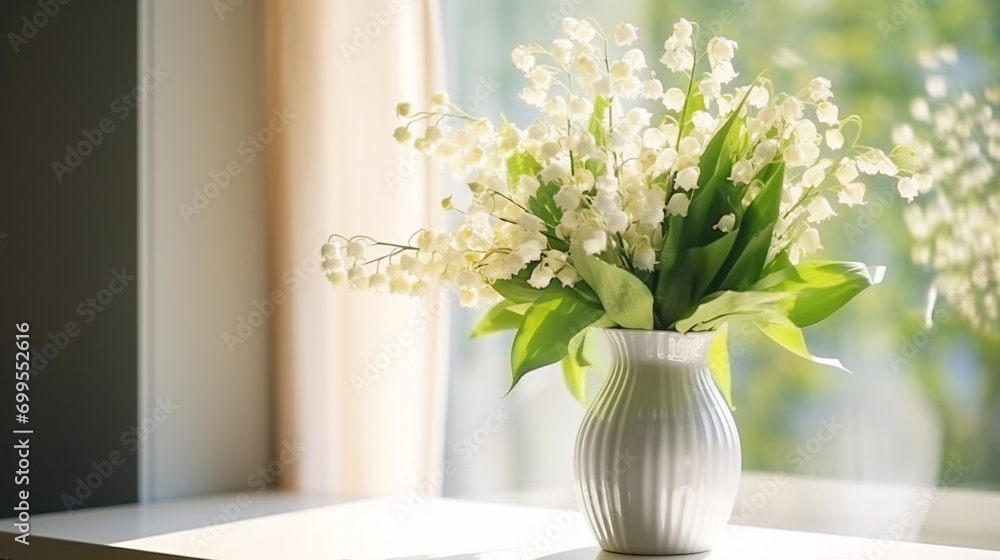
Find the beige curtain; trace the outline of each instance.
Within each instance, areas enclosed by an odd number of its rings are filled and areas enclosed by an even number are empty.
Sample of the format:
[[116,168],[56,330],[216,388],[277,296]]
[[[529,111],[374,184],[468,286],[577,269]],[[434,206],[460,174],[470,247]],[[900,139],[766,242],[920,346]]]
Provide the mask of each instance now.
[[436,170],[396,144],[391,135],[396,125],[395,104],[401,99],[425,106],[431,93],[440,87],[439,33],[436,3],[429,0],[270,0],[267,11],[270,106],[293,115],[287,129],[275,135],[274,145],[268,148],[270,189],[271,287],[286,296],[275,312],[273,347],[275,382],[275,445],[284,462],[283,487],[300,490],[358,496],[407,491],[438,479],[443,442],[447,310],[440,299],[420,300],[330,287],[318,266],[318,250],[330,233],[365,234],[380,239],[406,242],[411,233],[440,219]]

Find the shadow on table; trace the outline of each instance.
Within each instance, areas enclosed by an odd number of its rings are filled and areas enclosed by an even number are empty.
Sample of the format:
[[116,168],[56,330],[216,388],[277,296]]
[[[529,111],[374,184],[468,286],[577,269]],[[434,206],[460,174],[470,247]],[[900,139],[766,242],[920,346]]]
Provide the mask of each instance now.
[[[640,558],[652,560],[658,558],[673,558],[685,560],[705,560],[710,558],[711,552],[669,556],[645,556],[639,557],[632,555],[618,554],[605,551],[597,547],[587,547],[546,555],[538,556],[536,560],[619,560]],[[395,558],[389,560],[523,560],[526,556],[519,550],[507,549],[502,550],[444,556],[432,556],[426,555]]]

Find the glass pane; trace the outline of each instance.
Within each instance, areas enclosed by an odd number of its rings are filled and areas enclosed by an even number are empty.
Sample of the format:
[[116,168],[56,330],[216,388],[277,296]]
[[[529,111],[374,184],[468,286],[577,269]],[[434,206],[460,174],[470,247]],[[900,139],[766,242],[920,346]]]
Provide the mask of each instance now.
[[[889,267],[884,283],[860,296],[831,319],[805,331],[815,355],[839,357],[854,375],[812,365],[785,353],[751,332],[733,336],[735,414],[742,436],[745,469],[859,480],[934,486],[948,472],[947,485],[986,490],[1000,490],[1000,340],[977,329],[945,302],[939,304],[934,326],[922,323],[931,275],[911,260],[913,241],[902,218],[905,205],[890,181],[869,182],[869,204],[859,213],[838,205],[838,216],[822,225],[825,247],[819,258],[862,261]],[[535,116],[517,97],[526,80],[510,61],[510,50],[525,42],[547,43],[560,36],[559,22],[564,15],[593,16],[606,27],[621,19],[639,25],[641,47],[649,58],[659,51],[679,16],[700,22],[704,34],[721,34],[740,43],[735,65],[745,81],[764,69],[779,90],[798,91],[815,75],[831,79],[842,117],[855,112],[865,122],[864,144],[890,147],[892,126],[909,119],[910,99],[923,93],[925,72],[916,61],[919,49],[955,45],[959,58],[953,78],[977,93],[1000,75],[1000,2],[972,1],[873,3],[867,0],[810,0],[762,2],[727,0],[688,2],[548,0],[479,1],[443,0],[450,92],[472,112],[499,119],[501,113],[522,126]],[[484,496],[572,485],[572,445],[582,409],[566,392],[557,367],[532,373],[507,397],[510,336],[469,342],[466,335],[480,312],[455,309],[447,455],[457,468],[444,487],[448,495]],[[493,409],[505,414],[501,428],[487,420]],[[988,188],[997,191],[995,178]]]

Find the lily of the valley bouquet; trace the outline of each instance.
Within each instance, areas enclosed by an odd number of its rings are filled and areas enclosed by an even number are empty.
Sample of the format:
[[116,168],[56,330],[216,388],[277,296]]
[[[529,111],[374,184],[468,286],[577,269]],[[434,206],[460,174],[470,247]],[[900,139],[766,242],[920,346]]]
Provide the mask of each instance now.
[[[884,175],[902,178],[890,154],[854,143],[861,124],[857,117],[841,118],[828,79],[816,78],[795,94],[777,92],[764,76],[733,86],[739,76],[732,63],[738,44],[721,36],[700,42],[697,25],[681,18],[656,62],[630,46],[637,38],[635,26],[619,22],[606,33],[594,21],[563,20],[565,35],[548,46],[526,45],[513,50],[513,62],[530,82],[519,96],[540,114],[525,127],[470,115],[439,92],[424,111],[400,102],[396,139],[429,155],[468,185],[471,200],[460,204],[448,197],[443,208],[460,212],[465,219],[455,231],[420,230],[406,243],[382,243],[367,237],[332,236],[322,251],[329,280],[359,288],[422,296],[441,286],[457,290],[461,304],[495,303],[475,330],[475,335],[515,328],[511,357],[513,385],[528,372],[562,360],[570,387],[580,393],[585,333],[589,327],[717,332],[712,351],[726,353],[726,324],[746,318],[783,346],[811,360],[800,329],[826,318],[882,275],[858,263],[807,260],[822,245],[817,225],[835,215],[834,204],[849,207],[865,204],[864,176]],[[728,391],[728,361],[713,360],[717,382]]]
[[918,203],[906,207],[904,217],[915,242],[912,253],[915,262],[934,273],[928,317],[932,316],[934,302],[939,292],[969,325],[989,335],[1000,336],[1000,213],[1000,192],[996,188],[1000,173],[1000,86],[993,84],[979,91],[970,91],[951,75],[958,60],[957,49],[947,46],[920,54],[919,61],[927,72],[925,84],[926,95],[914,99],[910,106],[913,123],[899,124],[892,134],[904,165],[925,170],[925,177],[934,177],[933,188],[930,180],[905,182],[900,189],[911,198],[919,196]]

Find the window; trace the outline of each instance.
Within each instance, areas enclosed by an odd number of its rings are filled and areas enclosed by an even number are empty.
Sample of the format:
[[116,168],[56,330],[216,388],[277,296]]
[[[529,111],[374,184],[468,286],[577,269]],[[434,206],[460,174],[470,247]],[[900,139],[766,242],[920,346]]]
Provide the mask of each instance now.
[[[863,294],[831,319],[806,331],[815,354],[839,357],[854,375],[806,363],[749,334],[733,339],[735,416],[741,433],[745,471],[754,471],[743,481],[766,482],[773,472],[853,484],[1000,491],[1000,342],[976,329],[945,304],[940,304],[932,327],[924,326],[924,309],[932,277],[911,261],[912,241],[902,217],[905,201],[890,193],[895,184],[872,182],[864,214],[838,206],[839,216],[823,224],[826,256],[837,259],[852,256],[889,267],[884,284]],[[522,42],[547,42],[557,37],[562,16],[592,17],[609,26],[620,19],[638,24],[642,50],[656,53],[679,16],[700,22],[704,34],[719,34],[738,41],[737,69],[748,79],[749,69],[763,68],[780,89],[796,91],[816,75],[830,78],[843,115],[856,112],[867,126],[863,138],[868,145],[890,146],[892,125],[908,118],[910,100],[924,91],[924,71],[915,60],[919,49],[954,44],[960,55],[956,78],[968,88],[981,90],[990,76],[1000,75],[996,29],[1000,4],[967,0],[944,3],[870,3],[859,0],[785,0],[763,3],[735,0],[684,3],[645,1],[614,2],[554,1],[467,2],[443,0],[449,91],[471,112],[523,123],[533,116],[517,96],[526,81],[510,62],[510,51]],[[565,390],[557,367],[530,374],[507,398],[509,337],[466,342],[476,311],[455,310],[447,454],[459,466],[444,488],[448,496],[557,496],[563,506],[572,503],[572,446],[582,411]],[[852,519],[828,530],[865,534],[882,531],[883,519],[842,503],[834,510]],[[904,491],[883,500],[883,510],[912,507],[914,493]],[[484,411],[503,411],[503,430],[488,431]],[[836,498],[837,491],[805,496],[815,509]],[[465,187],[456,185],[456,200]]]

